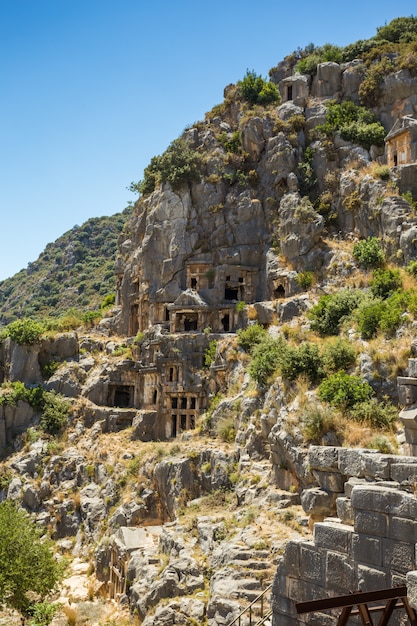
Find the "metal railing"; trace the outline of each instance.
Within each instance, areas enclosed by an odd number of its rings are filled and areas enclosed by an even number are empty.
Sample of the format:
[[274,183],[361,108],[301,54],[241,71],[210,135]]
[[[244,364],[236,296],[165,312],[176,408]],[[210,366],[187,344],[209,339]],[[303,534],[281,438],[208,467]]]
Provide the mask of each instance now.
[[[271,590],[272,586],[272,582],[271,584],[244,609],[243,609],[239,615],[230,622],[228,626],[235,626],[233,625],[241,626],[241,618],[249,612],[249,626],[261,626],[267,618],[272,615],[272,610],[268,609],[267,613],[264,614],[264,597],[267,592]],[[254,605],[260,602],[260,617],[259,614],[256,617],[257,622],[251,620],[256,618],[253,614],[255,607],[257,614],[259,608]]]

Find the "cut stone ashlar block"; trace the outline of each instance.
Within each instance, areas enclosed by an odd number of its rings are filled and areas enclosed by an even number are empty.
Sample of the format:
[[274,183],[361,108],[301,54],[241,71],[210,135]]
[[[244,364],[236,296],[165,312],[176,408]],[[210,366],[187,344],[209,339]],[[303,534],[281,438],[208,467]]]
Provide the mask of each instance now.
[[356,532],[379,537],[386,537],[388,533],[387,531],[388,527],[388,514],[385,514],[373,511],[355,510],[354,508],[354,528]]
[[314,526],[314,542],[316,547],[320,547],[335,551],[347,553],[351,552],[351,544],[353,532],[354,532],[352,527],[341,523],[331,522],[323,521],[325,522],[317,522]]
[[372,511],[389,514],[396,516],[417,519],[417,499],[409,493],[396,489],[392,489],[388,487],[358,485],[352,490],[351,499],[354,510]]
[[316,469],[322,471],[329,471],[338,472],[338,455],[339,447],[325,446],[311,446],[308,453],[308,462],[311,469]]
[[383,563],[383,554],[382,556],[383,541],[383,537],[374,537],[361,533],[354,533],[352,537],[352,556],[355,562],[363,564],[368,566],[381,567]]

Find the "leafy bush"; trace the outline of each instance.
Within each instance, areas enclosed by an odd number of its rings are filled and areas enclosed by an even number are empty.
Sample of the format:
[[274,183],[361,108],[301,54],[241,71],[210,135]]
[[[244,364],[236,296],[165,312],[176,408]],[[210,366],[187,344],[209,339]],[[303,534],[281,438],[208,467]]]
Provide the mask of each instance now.
[[350,375],[344,372],[338,372],[331,375],[327,378],[323,380],[319,387],[318,392],[320,399],[344,410],[350,408],[359,403],[368,401],[374,394],[373,390],[368,382],[356,376]]
[[317,404],[307,406],[300,415],[301,429],[303,435],[310,443],[321,444],[323,436],[329,432],[335,430],[335,420],[334,411]]
[[417,278],[417,261],[410,261],[409,265],[407,266],[406,271],[415,278]]
[[372,107],[376,106],[382,93],[381,86],[385,76],[395,71],[395,66],[392,60],[386,56],[383,56],[379,61],[371,65],[364,80],[360,84],[358,92],[360,103],[366,107]]
[[331,373],[347,369],[356,363],[356,353],[355,349],[349,341],[338,338],[327,343],[322,355],[324,366],[327,372]]
[[376,335],[380,325],[380,321],[384,311],[384,303],[379,299],[365,300],[358,309],[356,315],[358,323],[358,328],[362,338],[366,340],[370,339]]
[[40,386],[30,388],[25,386],[23,382],[19,381],[15,382],[9,382],[1,384],[0,405],[15,406],[20,401],[26,402],[36,409],[43,407],[45,390]]
[[101,310],[90,310],[82,314],[82,321],[84,325],[88,328],[92,327],[101,319],[103,314]]
[[208,347],[205,352],[204,361],[204,366],[208,369],[213,362],[214,362],[216,354],[217,344],[217,342],[218,341],[214,340],[210,342]]
[[393,19],[389,24],[377,28],[377,39],[380,39],[396,43],[403,43],[417,40],[417,17],[412,16],[410,17],[401,17]]
[[45,330],[44,325],[33,320],[24,318],[23,320],[16,320],[8,325],[5,330],[5,335],[9,337],[13,341],[21,345],[32,345],[38,343]]
[[242,347],[246,352],[251,352],[254,346],[264,340],[267,335],[267,331],[263,327],[256,323],[251,325],[244,329],[238,329],[237,334],[238,345]]
[[277,87],[273,82],[268,82],[254,72],[247,70],[245,77],[237,83],[240,95],[247,102],[252,105],[258,104],[262,105],[266,105],[280,100],[280,95]]
[[268,380],[278,368],[281,363],[283,353],[286,349],[285,341],[281,338],[274,339],[267,336],[263,341],[255,346],[252,351],[252,360],[250,364],[249,371],[252,378],[258,383],[263,386],[267,385]]
[[67,423],[69,414],[70,404],[66,401],[65,401],[61,395],[50,392],[44,392],[44,401],[43,412],[40,421],[41,428],[47,433],[51,435],[56,435],[62,430]]
[[392,295],[397,290],[401,288],[402,284],[399,270],[383,269],[376,269],[374,273],[373,278],[370,284],[370,289],[373,296],[385,299]]
[[410,295],[405,292],[396,292],[384,300],[380,298],[365,299],[357,310],[356,315],[358,322],[358,328],[363,339],[369,339],[373,337],[380,331],[387,336],[391,336],[401,323],[402,315],[406,308],[410,300]]
[[219,139],[224,148],[227,152],[231,152],[235,154],[239,154],[242,150],[241,146],[241,142],[240,135],[239,131],[236,131],[231,134],[224,132],[220,133]]
[[383,264],[385,260],[385,256],[378,238],[374,237],[369,237],[366,239],[355,243],[353,249],[353,256],[360,266],[367,268],[375,268]]
[[379,146],[383,146],[386,132],[383,126],[378,122],[374,122],[369,124],[365,124],[361,122],[354,121],[340,129],[340,134],[343,139],[357,144],[368,150],[369,150],[372,145]]
[[330,61],[338,63],[341,63],[343,59],[343,49],[330,43],[327,43],[322,46],[314,48],[312,53],[299,60],[295,68],[295,71],[305,74],[314,75],[317,73],[317,65],[321,63]]
[[371,427],[383,428],[390,429],[398,418],[398,408],[396,407],[385,398],[383,401],[379,401],[375,398],[370,398],[369,400],[355,404],[350,410],[349,414],[355,421],[368,423]]
[[219,438],[223,441],[231,443],[235,440],[235,435],[234,420],[232,416],[228,416],[220,419],[216,426],[216,432]]
[[32,518],[12,500],[7,499],[0,504],[0,557],[1,561],[0,588],[0,598],[1,602],[27,615],[34,597],[43,598],[53,590],[62,576],[62,569],[54,558],[51,545],[45,538],[41,538],[41,534]]
[[153,192],[158,184],[168,182],[174,191],[178,191],[184,186],[193,182],[199,182],[202,159],[200,155],[194,150],[189,145],[184,139],[180,138],[174,140],[162,155],[153,157],[150,163],[144,170],[144,179],[136,183],[131,183],[130,190],[146,195]]
[[108,293],[103,299],[101,305],[101,309],[106,309],[114,305],[115,304],[116,294],[114,293]]
[[305,342],[298,347],[292,346],[287,346],[282,352],[279,368],[283,377],[293,381],[301,374],[306,374],[311,382],[317,382],[324,374],[322,357],[320,355],[318,345]]
[[352,290],[346,289],[338,292],[332,295],[326,295],[321,297],[317,305],[313,306],[308,315],[309,319],[312,321],[311,328],[315,331],[325,335],[334,335],[338,334],[342,323],[350,316],[353,310],[357,308],[364,295],[358,290]]
[[383,145],[386,132],[384,128],[377,120],[373,113],[366,108],[356,105],[350,101],[346,100],[340,103],[330,102],[326,105],[327,110],[326,123],[317,126],[317,130],[327,136],[332,136],[336,131],[340,131],[340,134],[343,139],[356,143],[367,149],[372,145]]
[[45,601],[43,602],[37,603],[30,607],[30,615],[32,616],[29,622],[29,626],[48,626],[52,620],[59,608],[57,604],[49,603]]
[[296,281],[299,287],[305,290],[309,289],[312,285],[315,277],[313,272],[307,271],[303,272],[299,272],[296,277]]
[[378,450],[382,454],[392,454],[394,451],[392,445],[386,436],[379,434],[371,439],[367,446],[369,448]]

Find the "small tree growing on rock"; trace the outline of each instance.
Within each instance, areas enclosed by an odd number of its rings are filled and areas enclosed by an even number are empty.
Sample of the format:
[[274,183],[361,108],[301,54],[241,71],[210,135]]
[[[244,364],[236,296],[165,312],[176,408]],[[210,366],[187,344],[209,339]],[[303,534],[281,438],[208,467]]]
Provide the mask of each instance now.
[[0,504],[0,601],[5,604],[19,611],[24,615],[28,615],[33,604],[33,596],[42,599],[55,589],[62,575],[62,569],[53,555],[50,543],[42,538],[39,530],[28,514],[11,500],[6,500]]

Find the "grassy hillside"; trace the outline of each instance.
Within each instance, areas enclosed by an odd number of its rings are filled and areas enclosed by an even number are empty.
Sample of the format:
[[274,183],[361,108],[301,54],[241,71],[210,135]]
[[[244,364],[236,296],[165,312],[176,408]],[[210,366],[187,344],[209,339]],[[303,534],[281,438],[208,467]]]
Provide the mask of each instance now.
[[36,261],[12,277],[0,282],[0,323],[7,324],[17,318],[26,317],[39,318],[58,317],[71,308],[86,311],[99,308],[104,296],[114,291],[114,262],[118,238],[130,213],[129,208],[110,217],[91,218],[82,225],[74,227],[54,242],[47,245]]

